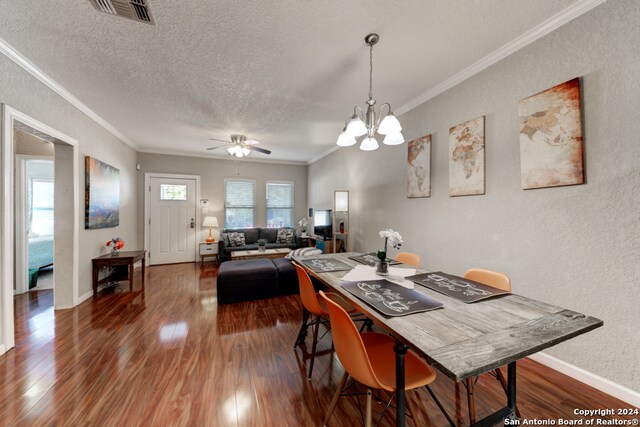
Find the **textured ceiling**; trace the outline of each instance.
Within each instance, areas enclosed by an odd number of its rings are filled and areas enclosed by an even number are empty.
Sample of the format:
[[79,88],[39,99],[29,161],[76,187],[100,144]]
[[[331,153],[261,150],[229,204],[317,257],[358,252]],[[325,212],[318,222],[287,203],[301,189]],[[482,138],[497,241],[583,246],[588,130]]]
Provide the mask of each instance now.
[[363,105],[368,93],[368,50],[362,39],[368,32],[379,32],[381,39],[374,49],[374,96],[380,103],[389,101],[395,110],[576,2],[572,0],[410,0],[396,2],[378,0],[330,1],[261,1],[183,0],[179,2],[148,0],[156,25],[152,26],[97,12],[86,0],[53,1],[31,0],[0,0],[0,37],[130,139],[142,151],[172,152],[208,156],[205,148],[215,144],[207,138],[227,138],[230,133],[243,133],[272,151],[271,160],[307,161],[331,149],[354,105]]

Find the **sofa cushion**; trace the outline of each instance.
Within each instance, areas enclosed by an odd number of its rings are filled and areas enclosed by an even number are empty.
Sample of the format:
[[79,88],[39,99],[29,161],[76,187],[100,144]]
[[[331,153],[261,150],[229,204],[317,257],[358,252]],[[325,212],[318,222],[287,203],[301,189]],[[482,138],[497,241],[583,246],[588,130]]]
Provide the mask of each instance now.
[[229,237],[228,239],[228,234],[227,232],[223,232],[222,234],[221,232],[220,238],[224,243],[225,246],[228,247],[230,246]]
[[249,244],[251,245],[246,245],[235,247],[225,247],[225,251],[229,253],[237,251],[242,251],[257,250],[259,245],[255,244]]
[[314,256],[322,254],[321,250],[314,247],[305,247],[307,248],[302,248],[294,250],[289,253],[285,256],[285,258],[290,259],[295,256],[305,257],[306,256]]
[[237,232],[244,233],[246,243],[249,244],[256,243],[259,237],[259,228],[241,228],[239,229],[224,229],[222,233],[228,233]]
[[236,247],[245,246],[246,243],[245,234],[240,232],[231,232],[226,234],[229,241],[229,246],[232,247]]
[[282,229],[278,229],[277,234],[276,243],[283,243],[290,244],[294,242],[294,230],[290,228],[280,228]]
[[261,239],[265,239],[268,243],[276,243],[277,233],[278,233],[278,229],[274,228],[260,228],[260,237]]
[[249,260],[228,261],[222,263],[218,272],[217,285],[217,296],[219,304],[224,304],[266,298],[278,295],[278,270],[270,259],[251,259]]

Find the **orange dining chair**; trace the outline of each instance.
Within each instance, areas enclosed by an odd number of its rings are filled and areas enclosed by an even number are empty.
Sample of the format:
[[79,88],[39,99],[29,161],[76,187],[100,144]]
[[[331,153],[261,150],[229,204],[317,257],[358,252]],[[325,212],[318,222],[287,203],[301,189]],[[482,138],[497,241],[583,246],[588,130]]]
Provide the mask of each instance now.
[[[371,427],[372,397],[372,389],[380,389],[395,393],[396,378],[395,365],[394,338],[382,333],[370,332],[360,334],[348,313],[325,294],[322,290],[319,293],[328,306],[334,345],[336,353],[345,370],[325,416],[323,425],[326,426],[344,389],[349,376],[367,388],[366,413],[366,426]],[[454,424],[428,385],[436,379],[436,373],[424,360],[420,358],[412,351],[408,351],[405,356],[405,389],[410,390],[425,386],[451,425]],[[390,400],[379,418],[378,423],[390,405]]]
[[[469,270],[464,274],[464,278],[475,281],[506,292],[511,292],[511,282],[509,276],[503,273],[490,270],[474,268]],[[470,423],[475,423],[475,406],[474,389],[476,380],[469,378],[465,384],[467,391],[467,398],[468,402]],[[500,383],[505,393],[507,393],[507,384],[500,368],[496,368],[492,373]],[[521,418],[519,410],[516,405],[516,414],[518,418]]]
[[395,257],[394,259],[399,262],[413,266],[417,268],[421,267],[420,266],[420,256],[414,253],[404,252],[399,252]]
[[[305,339],[307,330],[311,325],[313,328],[313,338],[310,363],[309,367],[308,378],[311,379],[316,353],[316,349],[318,341],[319,326],[328,322],[328,310],[324,299],[318,297],[310,278],[306,271],[300,266],[294,263],[298,277],[300,294],[300,298],[303,305],[303,322],[297,339],[294,345],[294,349],[303,343]],[[340,295],[333,293],[329,293],[326,295],[346,310],[349,314],[355,314],[356,310],[346,301]]]

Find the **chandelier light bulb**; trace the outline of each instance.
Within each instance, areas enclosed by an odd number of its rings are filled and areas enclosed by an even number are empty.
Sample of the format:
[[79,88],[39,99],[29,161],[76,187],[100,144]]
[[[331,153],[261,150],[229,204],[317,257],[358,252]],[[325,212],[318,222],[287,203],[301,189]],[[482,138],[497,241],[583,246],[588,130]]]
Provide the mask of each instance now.
[[340,146],[344,147],[351,146],[355,144],[356,144],[356,138],[352,136],[347,134],[346,130],[342,130],[344,131],[339,135],[337,142],[337,145]]
[[350,120],[346,128],[346,133],[356,138],[366,134],[367,132],[367,128],[364,122],[358,116],[354,114]]
[[398,132],[394,133],[390,133],[386,135],[383,141],[384,144],[389,145],[399,145],[405,142],[404,138],[401,132]]
[[379,144],[375,138],[371,136],[366,136],[368,137],[364,138],[360,146],[360,149],[364,151],[371,151],[375,150],[379,148]]
[[401,132],[402,128],[399,122],[392,112],[389,112],[389,114],[385,116],[379,126],[378,133],[383,135],[396,134]]

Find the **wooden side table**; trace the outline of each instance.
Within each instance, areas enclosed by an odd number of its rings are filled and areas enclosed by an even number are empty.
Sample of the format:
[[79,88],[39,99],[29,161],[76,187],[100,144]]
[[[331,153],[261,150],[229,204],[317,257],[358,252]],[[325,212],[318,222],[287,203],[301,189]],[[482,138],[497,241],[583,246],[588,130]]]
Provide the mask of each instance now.
[[[113,256],[108,254],[92,259],[93,269],[93,297],[97,297],[97,291],[100,284],[112,281],[116,281],[129,280],[130,290],[132,292],[134,265],[137,261],[141,261],[142,269],[142,288],[144,291],[145,265],[145,250],[140,250],[138,251],[131,251],[121,252],[117,255]],[[100,268],[107,266],[116,266],[119,265],[128,265],[128,277],[123,275],[115,274],[111,274],[99,280],[98,280]]]
[[201,264],[204,263],[205,257],[216,257],[216,263],[220,262],[219,261],[218,252],[218,242],[217,241],[213,242],[201,242],[199,245],[199,254],[201,258]]

